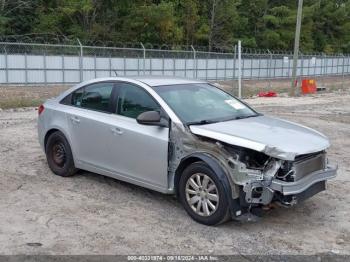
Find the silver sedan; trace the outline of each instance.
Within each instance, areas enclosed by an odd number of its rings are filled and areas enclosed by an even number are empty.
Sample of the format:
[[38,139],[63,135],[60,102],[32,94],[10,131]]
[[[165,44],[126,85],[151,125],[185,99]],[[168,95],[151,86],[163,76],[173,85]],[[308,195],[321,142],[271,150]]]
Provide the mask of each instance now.
[[229,219],[244,220],[255,215],[260,215],[263,208],[275,202],[285,206],[291,206],[325,189],[326,181],[336,176],[336,167],[329,165],[326,156],[326,150],[329,146],[329,140],[322,134],[309,128],[290,122],[262,115],[243,102],[222,90],[204,81],[173,78],[151,77],[139,77],[127,78],[118,77],[93,80],[79,84],[53,99],[49,100],[39,107],[38,127],[39,141],[47,157],[48,164],[53,173],[60,176],[71,176],[80,169],[108,176],[167,194],[176,194],[189,215],[198,222],[208,225],[219,224]]

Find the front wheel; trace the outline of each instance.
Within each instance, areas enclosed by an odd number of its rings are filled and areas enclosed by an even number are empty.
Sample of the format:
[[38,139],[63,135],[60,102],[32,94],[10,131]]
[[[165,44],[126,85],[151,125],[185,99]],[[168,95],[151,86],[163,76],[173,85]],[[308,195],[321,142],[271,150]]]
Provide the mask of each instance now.
[[227,220],[229,213],[228,203],[222,183],[214,172],[210,168],[210,167],[203,162],[195,162],[187,167],[184,171],[180,179],[179,186],[179,191],[180,201],[189,215],[197,222],[207,225],[214,225],[219,224]]
[[77,170],[74,165],[73,155],[69,144],[63,133],[59,131],[56,131],[49,136],[47,142],[45,146],[46,155],[49,167],[55,174],[61,176],[66,177],[71,176],[75,174]]

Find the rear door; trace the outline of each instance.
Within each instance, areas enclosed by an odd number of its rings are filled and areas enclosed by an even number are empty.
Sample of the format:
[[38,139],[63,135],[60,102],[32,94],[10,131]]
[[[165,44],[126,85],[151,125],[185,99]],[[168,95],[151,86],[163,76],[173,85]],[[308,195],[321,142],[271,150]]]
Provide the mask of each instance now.
[[137,123],[136,119],[138,115],[146,111],[162,111],[161,107],[151,95],[146,90],[139,86],[129,83],[121,82],[116,84],[117,91],[115,119],[110,125],[114,136],[110,143],[111,161],[114,171],[120,174],[125,175],[132,179],[139,181],[157,188],[163,190],[167,188],[168,148],[169,128],[163,127],[142,125]]
[[71,101],[72,107],[67,114],[70,132],[73,143],[75,159],[81,165],[89,165],[100,168],[110,168],[110,164],[108,160],[108,156],[109,140],[112,139],[112,134],[109,123],[111,121],[113,96],[115,91],[113,82],[102,82],[89,85],[77,90],[71,94]]

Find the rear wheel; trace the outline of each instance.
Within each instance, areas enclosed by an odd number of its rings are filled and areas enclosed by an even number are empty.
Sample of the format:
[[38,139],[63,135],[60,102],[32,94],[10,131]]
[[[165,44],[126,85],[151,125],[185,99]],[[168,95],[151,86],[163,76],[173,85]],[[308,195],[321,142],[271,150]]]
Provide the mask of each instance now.
[[189,215],[197,222],[207,225],[214,225],[219,224],[227,220],[229,212],[227,198],[225,194],[223,185],[214,172],[203,162],[197,162],[188,166],[184,171],[180,179],[179,186],[179,194],[182,204]]
[[53,173],[60,176],[66,177],[71,176],[75,174],[77,170],[74,165],[73,155],[69,144],[62,132],[56,131],[50,135],[45,146],[46,155],[49,166]]

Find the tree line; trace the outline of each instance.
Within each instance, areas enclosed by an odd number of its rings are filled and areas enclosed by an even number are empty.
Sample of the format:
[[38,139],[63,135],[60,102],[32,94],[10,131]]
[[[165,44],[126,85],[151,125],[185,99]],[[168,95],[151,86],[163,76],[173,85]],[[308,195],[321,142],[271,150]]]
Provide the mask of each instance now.
[[[297,0],[147,0],[0,0],[0,35],[57,35],[64,38],[78,38],[84,41],[126,42],[179,45],[205,46],[210,50],[231,47],[240,39],[245,47],[276,50],[289,50],[293,48],[297,7]],[[350,53],[350,0],[304,0],[301,40],[301,50],[305,52]]]

